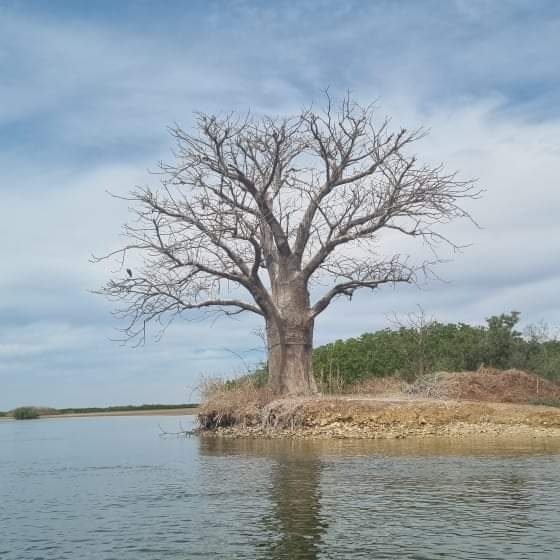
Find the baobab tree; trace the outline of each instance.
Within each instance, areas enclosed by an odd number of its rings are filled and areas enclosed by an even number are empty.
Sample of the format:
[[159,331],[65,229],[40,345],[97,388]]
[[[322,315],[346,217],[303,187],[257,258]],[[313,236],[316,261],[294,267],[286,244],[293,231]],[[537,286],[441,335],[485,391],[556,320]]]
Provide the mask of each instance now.
[[172,163],[160,163],[158,188],[137,188],[126,197],[135,218],[124,226],[127,244],[111,255],[121,257],[122,270],[99,291],[118,302],[116,313],[126,320],[125,336],[143,340],[147,324],[155,320],[167,322],[179,314],[193,311],[226,314],[252,313],[264,318],[268,355],[269,384],[279,394],[307,395],[317,391],[311,364],[314,321],[336,298],[387,284],[412,283],[438,260],[437,255],[430,262],[414,260],[411,255],[383,254],[384,231],[421,240],[435,251],[441,242],[454,246],[438,227],[456,218],[471,218],[462,202],[479,195],[473,182],[458,180],[455,173],[417,162],[410,146],[424,136],[423,130],[390,132],[388,119],[378,121],[376,107],[359,105],[348,96],[334,107],[328,95],[324,109],[305,108],[298,116],[282,118],[197,114],[193,132],[175,126],[169,130],[175,141]]

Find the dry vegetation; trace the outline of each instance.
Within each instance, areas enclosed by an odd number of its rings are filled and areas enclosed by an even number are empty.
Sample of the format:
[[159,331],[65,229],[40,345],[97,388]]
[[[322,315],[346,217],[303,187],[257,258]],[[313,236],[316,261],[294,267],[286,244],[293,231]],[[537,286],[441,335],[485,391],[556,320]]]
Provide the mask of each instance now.
[[413,384],[403,387],[403,392],[430,398],[507,403],[530,403],[543,399],[560,399],[560,384],[544,378],[538,375],[515,369],[503,370],[492,368],[482,368],[475,372],[440,372],[422,377]]
[[438,373],[423,377],[411,384],[397,377],[373,378],[352,387],[345,394],[307,398],[274,399],[271,392],[248,379],[238,384],[216,382],[206,383],[205,399],[199,410],[199,425],[204,430],[217,430],[221,433],[236,435],[294,435],[336,437],[404,437],[411,434],[453,434],[475,432],[502,433],[510,431],[560,435],[560,409],[530,405],[535,403],[560,404],[560,385],[526,372],[514,370],[481,369],[475,372]]
[[236,425],[253,425],[260,423],[261,413],[265,406],[273,400],[272,392],[267,387],[259,387],[252,378],[247,378],[240,382],[235,384],[219,379],[204,381],[200,389],[202,396],[202,402],[199,408],[198,417],[198,422],[201,428],[206,429]]

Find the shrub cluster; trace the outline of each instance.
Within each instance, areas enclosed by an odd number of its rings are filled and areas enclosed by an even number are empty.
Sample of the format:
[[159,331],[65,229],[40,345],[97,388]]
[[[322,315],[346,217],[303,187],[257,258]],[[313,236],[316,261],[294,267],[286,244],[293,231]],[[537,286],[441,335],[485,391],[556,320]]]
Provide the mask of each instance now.
[[[515,329],[521,316],[517,311],[489,317],[485,325],[475,326],[464,323],[443,323],[436,321],[411,321],[412,325],[391,329],[385,329],[345,340],[338,340],[315,349],[313,356],[313,370],[318,384],[322,392],[338,392],[350,386],[373,378],[397,376],[412,382],[424,375],[440,371],[473,371],[483,367],[503,369],[519,369],[535,373],[552,380],[560,381],[560,340],[548,335],[548,329],[541,325],[528,328],[524,334]],[[265,363],[248,376],[258,386],[263,386],[267,380],[267,369]],[[225,383],[233,389],[239,381],[234,380]]]
[[560,380],[560,341],[546,335],[546,328],[529,328],[525,335],[515,329],[519,319],[519,312],[513,312],[487,318],[485,326],[474,326],[463,323],[444,324],[436,321],[410,327],[403,326],[397,329],[386,329],[341,341],[337,341],[318,348],[314,352],[314,371],[318,381],[334,379],[336,383],[346,385],[374,376],[399,375],[411,381],[425,374],[440,371],[473,371],[483,366],[504,369],[516,368],[533,372],[553,380]]
[[120,405],[105,407],[78,407],[57,409],[55,413],[64,414],[75,414],[92,413],[115,412],[145,411],[156,410],[166,410],[180,408],[193,408],[198,405],[195,403],[183,403],[181,404],[153,404],[131,405]]
[[13,410],[13,415],[16,420],[20,420],[35,419],[40,417],[38,410],[34,407],[20,407]]

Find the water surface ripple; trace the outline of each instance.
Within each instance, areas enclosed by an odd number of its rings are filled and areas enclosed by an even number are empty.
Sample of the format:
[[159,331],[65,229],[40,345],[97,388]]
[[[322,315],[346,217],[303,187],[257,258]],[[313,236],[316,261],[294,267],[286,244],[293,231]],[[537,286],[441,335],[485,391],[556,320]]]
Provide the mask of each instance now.
[[495,442],[395,441],[391,442],[234,440],[207,438],[159,438],[159,425],[170,432],[189,422],[175,417],[70,418],[22,422],[0,421],[0,558],[7,560],[62,560],[67,559],[126,560],[211,558],[314,559],[402,558],[419,559],[560,559],[560,443],[535,441]]

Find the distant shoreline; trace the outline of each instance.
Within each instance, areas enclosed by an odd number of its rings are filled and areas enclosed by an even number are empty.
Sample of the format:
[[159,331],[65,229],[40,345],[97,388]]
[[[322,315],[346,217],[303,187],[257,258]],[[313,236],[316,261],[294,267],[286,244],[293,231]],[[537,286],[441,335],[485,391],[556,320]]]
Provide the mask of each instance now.
[[[51,419],[75,417],[98,417],[121,416],[165,416],[188,415],[196,415],[198,412],[198,405],[193,405],[189,406],[167,407],[143,409],[140,407],[127,410],[98,410],[87,412],[81,412],[78,410],[70,412],[48,412],[40,414],[39,419]],[[0,416],[0,421],[7,420],[16,420],[10,415]]]
[[198,407],[184,407],[171,409],[167,408],[161,409],[142,410],[120,411],[92,412],[84,413],[64,413],[48,415],[42,415],[41,418],[87,417],[106,416],[147,416],[156,415],[161,416],[190,415],[196,415],[198,412]]

